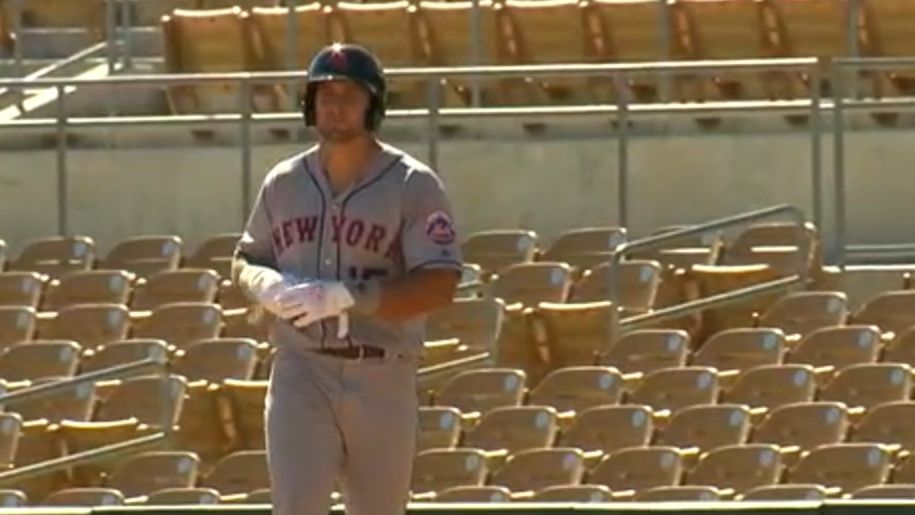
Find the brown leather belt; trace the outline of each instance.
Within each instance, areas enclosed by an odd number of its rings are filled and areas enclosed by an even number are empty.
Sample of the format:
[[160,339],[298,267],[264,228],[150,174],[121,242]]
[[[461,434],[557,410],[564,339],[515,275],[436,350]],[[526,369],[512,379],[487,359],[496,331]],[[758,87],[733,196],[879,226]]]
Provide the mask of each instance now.
[[385,355],[385,349],[373,346],[354,346],[334,348],[312,349],[319,354],[334,356],[339,358],[359,361],[366,358],[383,358]]

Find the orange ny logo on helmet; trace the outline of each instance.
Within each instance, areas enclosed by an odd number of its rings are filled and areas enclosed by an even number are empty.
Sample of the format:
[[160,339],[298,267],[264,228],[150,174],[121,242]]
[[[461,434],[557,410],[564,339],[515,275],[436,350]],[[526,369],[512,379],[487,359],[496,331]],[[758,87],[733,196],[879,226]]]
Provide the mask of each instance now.
[[339,45],[335,45],[331,52],[329,56],[329,61],[332,66],[336,69],[340,71],[345,71],[347,68],[347,58],[341,47]]

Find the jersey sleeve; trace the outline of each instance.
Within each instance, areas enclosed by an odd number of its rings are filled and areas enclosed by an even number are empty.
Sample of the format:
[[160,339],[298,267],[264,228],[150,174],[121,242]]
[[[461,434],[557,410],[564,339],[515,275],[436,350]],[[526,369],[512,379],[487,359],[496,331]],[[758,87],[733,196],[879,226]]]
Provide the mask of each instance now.
[[267,189],[267,182],[265,181],[256,198],[251,212],[235,250],[236,254],[240,254],[254,264],[276,268],[276,262],[272,242],[272,224],[266,201]]
[[424,268],[449,268],[460,271],[462,266],[462,259],[451,208],[441,179],[432,172],[426,171],[412,173],[407,182],[405,205],[405,217],[401,242],[405,266],[408,271]]

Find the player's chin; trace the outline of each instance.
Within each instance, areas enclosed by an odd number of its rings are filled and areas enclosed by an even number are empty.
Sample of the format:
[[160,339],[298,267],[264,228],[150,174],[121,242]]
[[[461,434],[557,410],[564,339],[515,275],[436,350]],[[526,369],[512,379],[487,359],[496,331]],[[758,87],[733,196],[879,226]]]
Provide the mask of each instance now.
[[335,128],[326,128],[317,130],[322,140],[333,143],[343,143],[352,141],[362,137],[364,131],[351,129]]

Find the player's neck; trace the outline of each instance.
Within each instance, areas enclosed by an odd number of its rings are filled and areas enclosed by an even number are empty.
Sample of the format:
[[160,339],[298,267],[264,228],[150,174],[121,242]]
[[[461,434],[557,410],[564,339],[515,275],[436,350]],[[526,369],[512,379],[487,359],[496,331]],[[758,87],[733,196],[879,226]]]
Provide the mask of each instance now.
[[323,142],[320,149],[320,158],[328,180],[335,195],[345,190],[358,181],[369,171],[369,166],[381,147],[372,135],[345,142],[337,143]]

